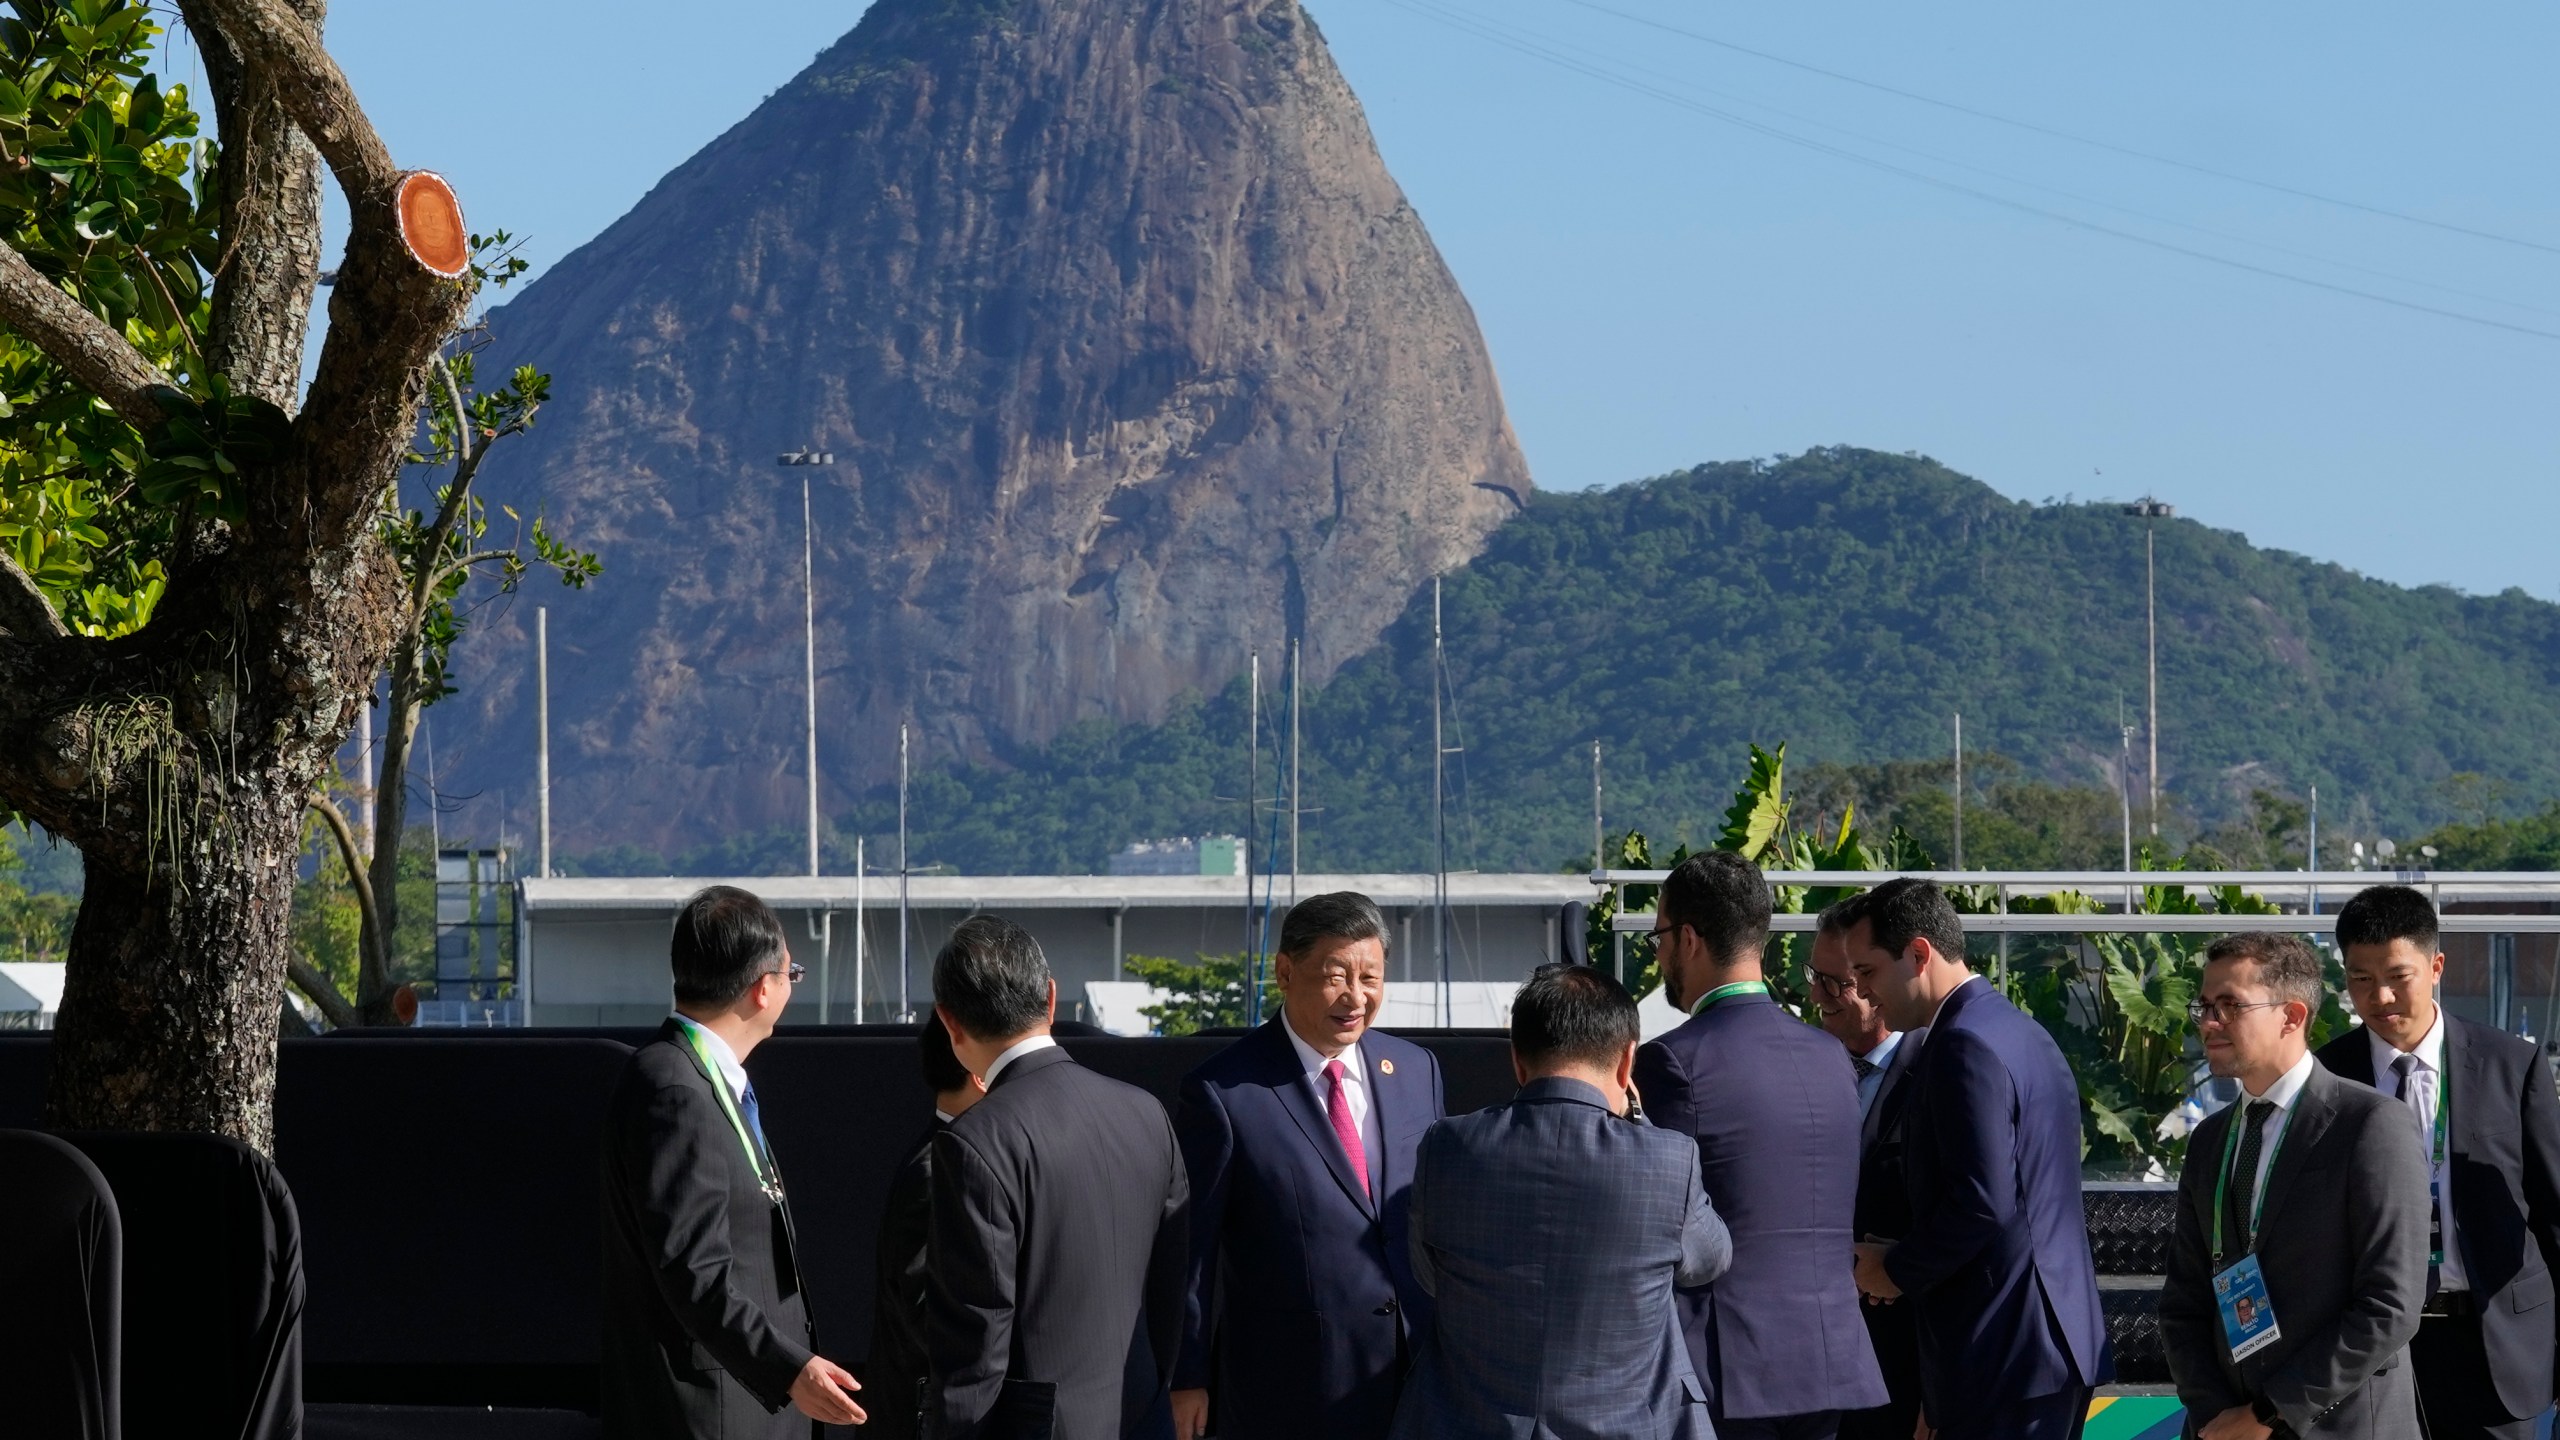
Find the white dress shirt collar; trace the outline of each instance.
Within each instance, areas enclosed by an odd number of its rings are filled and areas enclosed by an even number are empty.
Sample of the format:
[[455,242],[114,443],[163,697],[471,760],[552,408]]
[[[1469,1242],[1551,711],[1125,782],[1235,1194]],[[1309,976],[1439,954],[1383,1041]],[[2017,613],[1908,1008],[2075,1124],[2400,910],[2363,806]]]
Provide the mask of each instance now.
[[2414,1055],[2422,1068],[2440,1075],[2443,1071],[2443,1055],[2446,1042],[2446,1018],[2439,1005],[2429,1029],[2411,1051],[2401,1052],[2370,1027],[2366,1028],[2373,1051],[2376,1076],[2391,1071],[2394,1060],[2404,1053]]
[[2271,1101],[2276,1104],[2279,1115],[2289,1112],[2308,1080],[2316,1062],[2307,1050],[2290,1068],[2271,1083],[2264,1095],[2249,1095],[2244,1082],[2242,1090],[2244,1104]]
[[1016,1059],[1043,1049],[1054,1048],[1057,1042],[1048,1034],[1042,1033],[1023,1038],[999,1053],[991,1063],[983,1079],[987,1086],[992,1088],[1001,1072]]
[[[1310,1079],[1321,1080],[1328,1058],[1298,1035],[1284,1012],[1279,1018],[1280,1026],[1299,1058],[1302,1069]],[[1355,1081],[1364,1076],[1359,1045],[1356,1041],[1341,1052],[1339,1058],[1345,1067],[1346,1079]]]
[[701,1037],[704,1050],[708,1053],[734,1097],[743,1095],[748,1085],[747,1073],[729,1043],[715,1031],[679,1013],[672,1016],[688,1033]]

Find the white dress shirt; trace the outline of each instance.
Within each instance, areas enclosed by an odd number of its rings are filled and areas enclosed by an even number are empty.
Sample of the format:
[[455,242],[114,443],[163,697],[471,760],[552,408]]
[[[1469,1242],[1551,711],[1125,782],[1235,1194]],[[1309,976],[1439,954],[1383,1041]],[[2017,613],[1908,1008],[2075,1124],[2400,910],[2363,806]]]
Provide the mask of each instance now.
[[1044,1033],[1023,1038],[997,1055],[982,1078],[991,1090],[1002,1071],[1016,1059],[1043,1049],[1055,1047],[1056,1042],[1052,1036]]
[[[1346,1100],[1360,1137],[1372,1195],[1377,1193],[1380,1179],[1379,1170],[1383,1147],[1377,1118],[1367,1087],[1368,1075],[1359,1045],[1355,1042],[1338,1056],[1344,1070],[1342,1079]],[[1330,1082],[1324,1073],[1329,1059],[1299,1036],[1283,1013],[1281,1027],[1297,1054],[1320,1114],[1329,1114]]]
[[749,1083],[747,1074],[730,1045],[715,1031],[679,1013],[672,1017],[688,1032],[702,1038],[703,1045],[728,1087],[733,1104],[743,1096]]
[[1885,1082],[1885,1072],[1904,1037],[1904,1032],[1888,1031],[1883,1039],[1860,1058],[1875,1066],[1873,1071],[1858,1080],[1857,1085],[1862,1120],[1871,1112]]
[[2443,1258],[2437,1274],[2439,1290],[2467,1289],[2467,1278],[2461,1262],[2450,1201],[2451,1138],[2449,1116],[2446,1152],[2441,1158],[2435,1155],[2434,1126],[2444,1091],[2444,1053],[2447,1024],[2440,1008],[2431,1027],[2410,1053],[2417,1061],[2410,1079],[2415,1096],[2401,1097],[2394,1062],[2403,1054],[2367,1026],[2367,1035],[2372,1049],[2376,1090],[2406,1106],[2412,1112],[2423,1151],[2429,1156],[2435,1195],[2442,1197],[2442,1228]]
[[2248,1104],[2271,1100],[2278,1107],[2266,1116],[2261,1127],[2261,1145],[2251,1192],[2253,1212],[2264,1197],[2266,1184],[2292,1110],[2309,1078],[2316,1062],[2307,1051],[2296,1063],[2274,1081],[2263,1095],[2253,1095],[2242,1085],[2241,1109],[2234,1124],[2246,1123]]

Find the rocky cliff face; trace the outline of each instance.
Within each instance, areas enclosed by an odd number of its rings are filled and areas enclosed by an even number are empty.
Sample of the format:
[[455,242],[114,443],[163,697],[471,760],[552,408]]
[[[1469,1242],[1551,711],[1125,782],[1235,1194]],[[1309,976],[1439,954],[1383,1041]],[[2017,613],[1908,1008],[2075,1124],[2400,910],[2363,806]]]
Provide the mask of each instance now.
[[[878,0],[852,33],[496,316],[490,365],[532,359],[558,376],[554,401],[494,480],[605,557],[607,577],[587,595],[551,601],[555,836],[570,851],[621,841],[672,849],[801,814],[801,476],[814,478],[822,772],[828,807],[895,773],[897,725],[915,724],[921,759],[998,756],[1085,718],[1154,719],[1184,689],[1214,689],[1299,636],[1311,682],[1371,644],[1424,578],[1464,562],[1530,491],[1473,316],[1375,145],[1312,20],[1290,0]],[[520,825],[531,778],[530,613],[521,603],[468,641],[463,693],[434,712],[448,792],[505,793]],[[779,469],[777,452],[831,449],[831,469]]]

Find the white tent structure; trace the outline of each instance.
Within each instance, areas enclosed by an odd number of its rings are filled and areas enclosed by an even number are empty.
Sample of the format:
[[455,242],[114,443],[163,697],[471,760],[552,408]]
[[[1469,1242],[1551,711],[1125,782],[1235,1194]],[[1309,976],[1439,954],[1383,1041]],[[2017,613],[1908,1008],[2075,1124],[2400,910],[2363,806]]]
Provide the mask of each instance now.
[[60,1005],[66,967],[60,963],[24,962],[0,962],[0,1029],[50,1030]]

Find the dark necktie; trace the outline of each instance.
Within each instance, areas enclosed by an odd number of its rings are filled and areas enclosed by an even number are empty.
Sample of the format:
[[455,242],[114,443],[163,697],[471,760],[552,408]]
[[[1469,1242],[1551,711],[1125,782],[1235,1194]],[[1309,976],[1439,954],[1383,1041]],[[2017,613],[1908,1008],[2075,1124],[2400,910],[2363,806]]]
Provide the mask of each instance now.
[[2443,1252],[2441,1207],[2436,1174],[2432,1131],[2420,1109],[2415,1079],[2419,1063],[2413,1054],[2401,1054],[2394,1059],[2391,1068],[2396,1078],[2396,1095],[2410,1112],[2429,1162],[2430,1214],[2428,1293],[2431,1297],[2438,1289],[2440,1258]]
[[760,1108],[751,1083],[742,1089],[739,1099],[740,1114],[754,1142],[760,1163],[770,1169],[770,1150],[760,1118]]
[[2274,1102],[2261,1100],[2247,1103],[2234,1169],[2228,1189],[2230,1207],[2224,1221],[2227,1254],[2234,1256],[2247,1251],[2251,1244],[2249,1224],[2259,1162],[2263,1150],[2265,1121],[2278,1108]]
[[1863,1056],[1852,1056],[1853,1067],[1857,1080],[1862,1083],[1879,1072],[1881,1067]]

